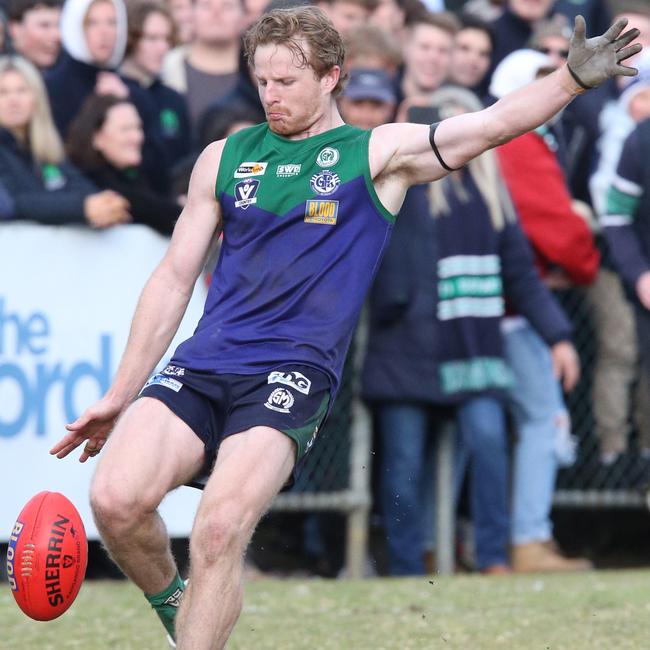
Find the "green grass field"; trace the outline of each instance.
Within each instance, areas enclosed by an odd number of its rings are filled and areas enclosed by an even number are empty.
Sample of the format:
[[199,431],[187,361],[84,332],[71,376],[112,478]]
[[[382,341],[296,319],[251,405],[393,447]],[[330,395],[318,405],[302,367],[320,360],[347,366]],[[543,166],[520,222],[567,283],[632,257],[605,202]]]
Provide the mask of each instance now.
[[[247,585],[243,612],[228,650],[413,650],[441,648],[459,650],[501,649],[506,650],[642,650],[650,648],[650,571],[616,571],[572,575],[496,577],[464,576],[416,579],[371,579],[362,581],[288,580],[260,580]],[[166,646],[162,628],[139,592],[128,583],[114,582],[86,582],[72,608],[61,618],[48,624],[31,621],[18,610],[8,587],[0,593],[0,648],[4,650],[61,650],[65,649],[112,650],[163,650]]]

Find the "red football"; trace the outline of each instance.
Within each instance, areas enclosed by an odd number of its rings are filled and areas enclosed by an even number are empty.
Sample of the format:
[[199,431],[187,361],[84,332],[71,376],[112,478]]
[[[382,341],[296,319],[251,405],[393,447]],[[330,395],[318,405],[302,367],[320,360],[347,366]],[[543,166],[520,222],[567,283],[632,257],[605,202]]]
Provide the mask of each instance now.
[[87,540],[82,520],[74,505],[61,493],[44,491],[34,496],[21,511],[11,532],[7,554],[7,568],[8,578],[15,600],[24,613],[35,620],[46,621],[56,618],[65,612],[75,600],[84,578],[87,564]]

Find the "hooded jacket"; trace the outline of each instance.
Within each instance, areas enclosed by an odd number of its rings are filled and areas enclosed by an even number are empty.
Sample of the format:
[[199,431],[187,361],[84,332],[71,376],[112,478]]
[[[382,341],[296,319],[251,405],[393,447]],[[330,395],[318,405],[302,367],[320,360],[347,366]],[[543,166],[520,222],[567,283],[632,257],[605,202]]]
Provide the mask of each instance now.
[[[84,101],[94,90],[98,74],[102,71],[113,71],[123,58],[126,43],[127,27],[125,6],[121,0],[110,0],[115,6],[117,18],[117,39],[114,51],[106,67],[102,68],[93,62],[88,51],[83,25],[85,16],[93,0],[68,0],[64,3],[61,20],[62,54],[56,66],[46,74],[45,79],[55,123],[61,135],[65,137],[70,123],[75,117]],[[132,99],[140,113],[141,108],[138,96],[132,93]],[[146,115],[145,109],[145,115],[141,114],[144,121]]]
[[[94,92],[98,74],[103,71],[114,72],[124,56],[127,34],[126,8],[122,0],[108,0],[115,6],[117,18],[117,38],[113,54],[105,67],[100,67],[91,60],[88,50],[83,25],[85,16],[93,0],[66,0],[62,11],[61,26],[63,51],[59,63],[44,77],[49,96],[54,120],[61,135],[65,139],[70,124],[77,114],[86,98]],[[157,127],[155,107],[148,96],[135,83],[123,79],[129,90],[129,99],[135,106],[142,120],[145,137],[143,149],[144,171],[150,183],[157,191],[166,192],[169,186],[168,171],[170,164]]]

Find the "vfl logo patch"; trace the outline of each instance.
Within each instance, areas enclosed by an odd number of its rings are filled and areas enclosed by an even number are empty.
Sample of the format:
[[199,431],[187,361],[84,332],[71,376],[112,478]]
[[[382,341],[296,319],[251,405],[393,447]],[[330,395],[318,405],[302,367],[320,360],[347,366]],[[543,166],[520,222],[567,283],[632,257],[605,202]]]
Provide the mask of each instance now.
[[299,175],[301,171],[301,164],[283,164],[277,166],[276,172],[276,176],[285,178]]
[[239,208],[246,209],[252,204],[257,202],[256,194],[259,187],[260,181],[256,179],[248,179],[238,182],[235,186],[235,196],[236,200],[234,205]]
[[295,400],[293,394],[285,388],[279,387],[272,391],[264,405],[267,408],[274,411],[284,413],[290,413],[290,409],[293,405]]
[[274,371],[268,375],[267,383],[269,384],[278,383],[286,385],[291,387],[308,396],[311,386],[311,381],[306,376],[299,372],[295,371],[288,372]]
[[307,223],[313,223],[335,225],[337,220],[339,201],[330,200],[312,199],[314,200],[307,200],[305,206],[305,216],[304,221]]
[[177,376],[184,376],[185,372],[184,368],[169,364],[163,369],[162,373],[166,375]]
[[340,156],[339,151],[335,148],[331,147],[327,147],[322,150],[319,153],[316,160],[317,164],[321,167],[331,167],[335,165],[339,160]]
[[241,162],[234,174],[234,178],[245,178],[253,176],[259,176],[264,175],[268,162]]
[[156,374],[149,379],[145,385],[143,389],[148,387],[152,385],[159,385],[167,387],[176,392],[179,392],[183,385],[181,382],[165,375],[161,374]]
[[340,184],[340,179],[337,173],[327,170],[322,170],[311,177],[310,182],[310,186],[315,193],[323,195],[329,195],[335,192]]

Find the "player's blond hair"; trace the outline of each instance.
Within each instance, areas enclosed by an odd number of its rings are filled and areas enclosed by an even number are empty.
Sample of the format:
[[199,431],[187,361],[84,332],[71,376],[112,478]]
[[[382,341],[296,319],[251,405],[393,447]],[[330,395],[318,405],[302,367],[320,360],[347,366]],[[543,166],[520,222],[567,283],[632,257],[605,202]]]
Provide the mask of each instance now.
[[34,97],[35,103],[34,113],[28,125],[28,145],[33,158],[40,164],[60,164],[64,158],[64,147],[53,120],[48,97],[41,75],[33,65],[21,56],[9,55],[2,55],[0,59],[0,78],[10,72],[16,72],[23,78],[29,87]]
[[249,29],[244,38],[244,49],[247,60],[252,65],[255,52],[260,45],[275,44],[285,46],[293,53],[296,63],[300,67],[311,67],[317,78],[321,78],[335,66],[340,66],[341,76],[332,93],[335,97],[343,90],[347,76],[343,71],[345,49],[340,35],[330,20],[322,10],[314,6],[301,6],[288,9],[276,9],[264,15]]

